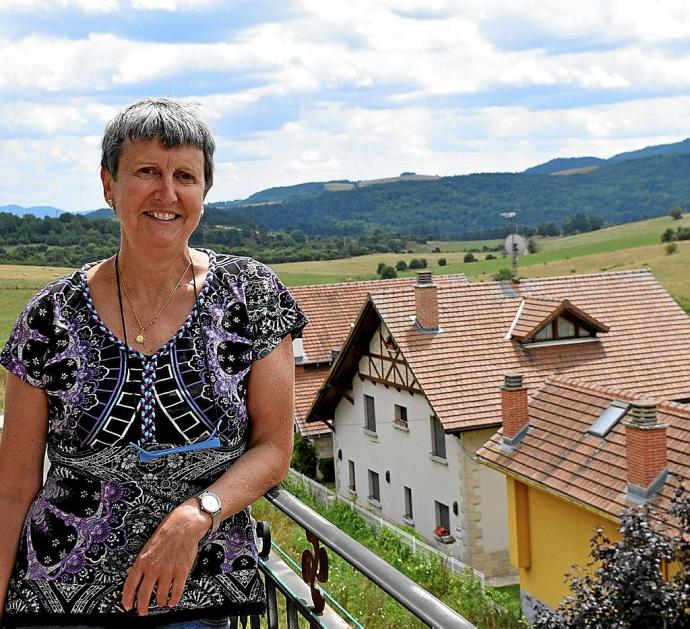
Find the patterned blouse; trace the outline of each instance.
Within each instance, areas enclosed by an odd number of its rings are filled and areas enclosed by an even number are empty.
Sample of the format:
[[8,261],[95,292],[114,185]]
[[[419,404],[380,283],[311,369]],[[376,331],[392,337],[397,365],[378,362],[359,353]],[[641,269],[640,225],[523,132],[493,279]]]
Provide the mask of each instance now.
[[[46,482],[31,505],[22,530],[16,563],[10,580],[3,619],[7,626],[52,624],[155,625],[202,617],[261,613],[265,605],[249,508],[223,521],[218,531],[203,538],[179,605],[171,609],[150,607],[148,617],[138,617],[135,610],[125,611],[121,604],[122,587],[129,568],[164,516],[182,502],[209,486],[247,450],[250,424],[246,405],[248,377],[252,362],[268,355],[288,333],[297,336],[308,321],[289,292],[269,268],[250,258],[215,254],[209,250],[209,271],[195,306],[175,336],[150,357],[124,344],[103,324],[90,296],[85,274],[91,264],[47,286],[24,308],[0,356],[0,363],[22,380],[46,391],[49,406],[48,457],[51,463]],[[142,463],[132,442],[152,450],[202,441],[212,433],[217,421],[221,447],[169,454]]]

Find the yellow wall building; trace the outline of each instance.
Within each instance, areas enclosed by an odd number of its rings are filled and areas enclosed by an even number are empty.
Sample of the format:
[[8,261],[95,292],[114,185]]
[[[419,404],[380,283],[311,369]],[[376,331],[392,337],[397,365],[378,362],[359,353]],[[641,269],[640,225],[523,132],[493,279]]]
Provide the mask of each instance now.
[[686,452],[690,433],[690,411],[687,405],[642,400],[639,393],[591,386],[561,377],[552,378],[529,399],[519,374],[510,374],[503,388],[503,427],[477,452],[480,462],[506,474],[510,560],[519,571],[523,613],[532,621],[538,602],[555,609],[570,593],[566,575],[574,565],[585,568],[590,561],[590,542],[598,527],[612,541],[619,541],[619,516],[627,507],[651,503],[660,515],[666,512],[678,482],[689,478],[690,452]]

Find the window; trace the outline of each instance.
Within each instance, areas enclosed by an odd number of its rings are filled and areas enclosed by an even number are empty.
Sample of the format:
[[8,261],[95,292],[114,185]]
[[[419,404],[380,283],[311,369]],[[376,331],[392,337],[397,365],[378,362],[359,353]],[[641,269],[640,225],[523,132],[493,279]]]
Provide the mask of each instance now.
[[395,423],[400,426],[407,428],[408,426],[407,411],[407,407],[396,404],[394,405],[395,419]]
[[403,517],[406,519],[411,520],[413,519],[412,492],[411,488],[404,486],[404,513]]
[[435,500],[436,522],[437,527],[443,527],[447,532],[447,534],[450,534],[450,520],[449,507],[446,505]]
[[574,320],[568,317],[560,316],[545,325],[538,331],[533,340],[536,342],[544,341],[589,337],[593,336],[592,331],[586,327],[585,328],[579,320]]
[[432,451],[432,455],[439,458],[445,459],[446,455],[445,434],[442,426],[439,420],[435,416],[431,416],[431,431]]
[[365,420],[365,429],[373,433],[377,432],[376,431],[375,401],[374,397],[364,394]]
[[353,492],[357,491],[356,490],[355,467],[354,461],[348,459],[348,483],[349,481],[348,488]]
[[368,470],[369,480],[369,494],[368,498],[373,501],[380,502],[380,495],[379,474],[371,470]]
[[610,431],[626,413],[630,406],[626,403],[617,401],[613,401],[602,413],[595,421],[587,432],[590,434],[604,438]]

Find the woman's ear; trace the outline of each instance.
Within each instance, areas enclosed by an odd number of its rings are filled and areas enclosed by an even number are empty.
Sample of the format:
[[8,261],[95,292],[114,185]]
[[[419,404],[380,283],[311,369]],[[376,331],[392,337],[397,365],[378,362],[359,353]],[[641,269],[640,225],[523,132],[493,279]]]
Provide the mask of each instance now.
[[113,191],[113,178],[109,171],[101,166],[100,175],[101,181],[102,181],[104,197],[109,206],[114,208]]

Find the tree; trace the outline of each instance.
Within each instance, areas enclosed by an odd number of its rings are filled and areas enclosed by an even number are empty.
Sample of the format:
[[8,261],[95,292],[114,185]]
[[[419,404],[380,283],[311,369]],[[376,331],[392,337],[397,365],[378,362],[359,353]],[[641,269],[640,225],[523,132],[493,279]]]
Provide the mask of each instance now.
[[[592,560],[585,569],[574,567],[568,575],[572,595],[564,599],[556,611],[540,607],[537,613],[535,627],[598,627],[633,628],[664,627],[670,629],[690,626],[690,500],[682,486],[679,486],[668,512],[669,519],[678,527],[674,530],[660,527],[653,507],[629,508],[623,512],[618,530],[623,536],[621,540],[613,543],[603,534],[602,529],[597,529],[590,543],[590,556]],[[679,569],[671,580],[664,579],[661,565],[675,561]]]
[[375,272],[380,275],[383,269],[384,268],[386,267],[386,263],[384,262],[379,262],[377,266],[377,271]]
[[474,262],[477,260],[472,252],[469,252],[464,255],[463,261],[466,263]]
[[668,242],[665,247],[665,251],[667,255],[671,255],[677,252],[678,246],[679,245],[675,242]]
[[670,215],[673,220],[678,220],[682,218],[682,209],[678,207],[672,207],[669,211],[669,217]]
[[317,458],[317,453],[315,447],[310,440],[298,433],[295,434],[293,451],[291,461],[291,466],[299,472],[311,478],[316,478]]
[[398,271],[406,271],[408,267],[406,262],[404,260],[400,260],[396,263],[395,268]]
[[290,238],[296,243],[301,244],[306,242],[306,236],[301,230],[297,229],[292,229],[289,233]]
[[397,277],[397,272],[395,268],[391,266],[384,266],[381,270],[380,274],[381,279],[392,279]]
[[527,250],[529,254],[533,254],[537,252],[538,252],[539,249],[538,244],[535,239],[531,238],[529,238],[527,244]]
[[493,279],[495,281],[503,281],[512,280],[512,271],[507,268],[501,268],[498,272],[494,274]]
[[673,229],[669,227],[662,233],[661,237],[661,241],[662,243],[666,242],[670,242],[676,239],[675,233]]
[[447,265],[447,261],[445,257],[443,258],[439,258],[437,262],[438,264],[438,266],[445,266]]
[[425,265],[422,262],[422,261],[416,258],[412,258],[410,262],[409,263],[409,269],[419,269],[424,268]]

